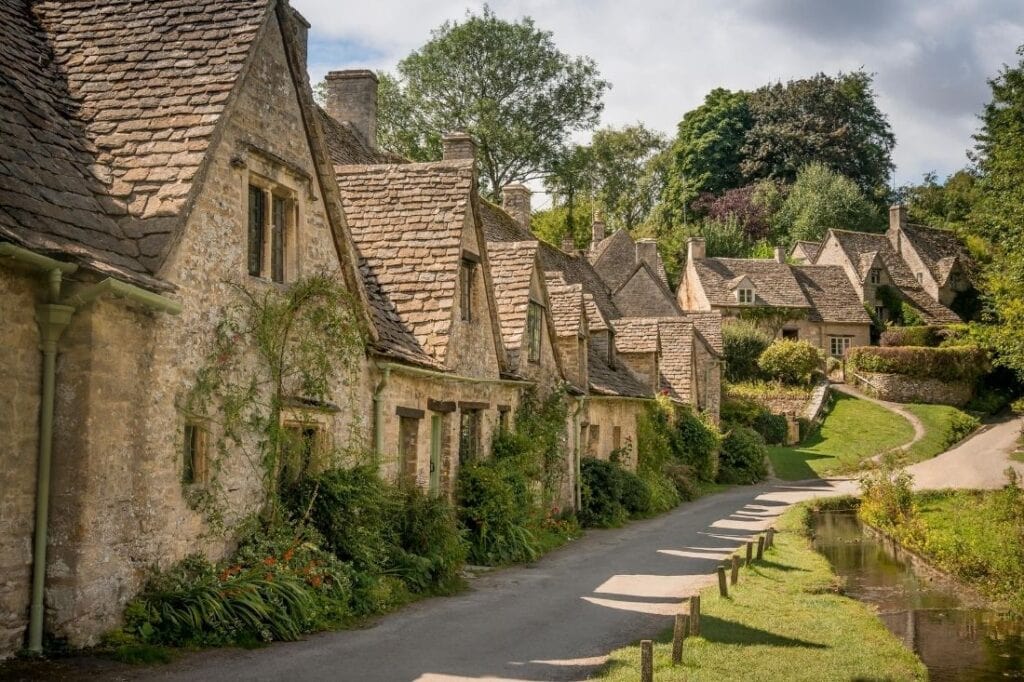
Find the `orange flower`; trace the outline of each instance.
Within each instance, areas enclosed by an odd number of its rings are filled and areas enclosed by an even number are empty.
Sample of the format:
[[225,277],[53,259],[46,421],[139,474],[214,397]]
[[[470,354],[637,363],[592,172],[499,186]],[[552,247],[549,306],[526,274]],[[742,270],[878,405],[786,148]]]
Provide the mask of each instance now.
[[266,566],[273,566],[277,563],[277,559],[271,556],[264,559],[263,562]]
[[314,575],[310,580],[311,585],[316,588],[318,588],[322,585],[323,581],[322,577],[318,575]]
[[286,562],[288,562],[293,558],[294,554],[294,548],[289,548],[283,555],[282,559]]

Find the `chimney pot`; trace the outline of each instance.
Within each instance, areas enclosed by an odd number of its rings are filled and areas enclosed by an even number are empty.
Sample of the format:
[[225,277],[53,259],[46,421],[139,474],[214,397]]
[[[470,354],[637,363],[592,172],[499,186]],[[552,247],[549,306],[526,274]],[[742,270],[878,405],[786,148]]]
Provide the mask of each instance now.
[[687,256],[687,260],[690,261],[698,260],[706,258],[706,243],[704,239],[700,237],[692,237],[687,240],[687,245],[688,251]]
[[376,74],[369,70],[342,70],[329,72],[325,78],[327,93],[325,108],[330,116],[340,122],[347,122],[352,125],[363,140],[372,150],[377,148],[377,103],[378,80]]
[[907,225],[908,219],[907,209],[905,205],[901,204],[893,204],[889,210],[889,229],[895,231],[903,228]]
[[518,183],[505,185],[502,189],[502,203],[505,210],[526,230],[530,230],[531,222],[531,190],[525,185]]
[[595,246],[606,237],[606,226],[602,215],[599,211],[595,210],[593,215],[592,224],[592,246]]
[[774,258],[777,263],[784,264],[786,261],[786,257],[785,252],[783,247],[779,246],[774,246]]
[[442,156],[444,160],[471,159],[475,159],[476,155],[476,142],[470,134],[463,132],[452,132],[442,137]]
[[641,262],[645,262],[656,272],[658,272],[659,257],[657,247],[657,240],[650,238],[644,238],[637,241],[636,246],[637,265]]

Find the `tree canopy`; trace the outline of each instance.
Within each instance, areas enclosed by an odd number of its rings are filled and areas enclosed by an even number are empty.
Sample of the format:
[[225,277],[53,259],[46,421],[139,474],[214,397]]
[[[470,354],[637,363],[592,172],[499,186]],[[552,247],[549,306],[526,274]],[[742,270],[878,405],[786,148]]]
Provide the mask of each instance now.
[[852,180],[832,170],[822,163],[812,163],[801,169],[778,210],[772,217],[776,242],[789,246],[798,240],[820,241],[829,229],[841,229],[861,231],[877,231],[884,227],[884,222],[875,204],[870,201]]
[[602,97],[609,85],[600,76],[596,65],[591,58],[570,56],[557,49],[551,32],[539,29],[528,16],[511,23],[498,17],[486,5],[480,15],[468,14],[462,22],[446,22],[432,32],[431,40],[398,63],[397,78],[384,79],[381,97],[389,111],[382,111],[380,138],[393,151],[419,160],[440,158],[440,136],[453,131],[466,131],[477,140],[482,190],[494,197],[503,185],[544,176],[574,131],[593,129],[603,108]]

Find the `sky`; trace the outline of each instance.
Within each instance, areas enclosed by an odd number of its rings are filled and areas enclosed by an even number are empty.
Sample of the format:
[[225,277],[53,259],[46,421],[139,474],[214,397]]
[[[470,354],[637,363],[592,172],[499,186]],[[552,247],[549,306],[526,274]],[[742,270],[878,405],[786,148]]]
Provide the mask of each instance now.
[[[990,96],[987,81],[1005,64],[1017,63],[1016,47],[1024,41],[1024,0],[632,0],[492,0],[489,4],[498,16],[511,21],[527,14],[543,29],[553,31],[555,44],[567,54],[591,56],[612,88],[606,95],[601,125],[619,126],[639,122],[672,136],[683,113],[699,105],[711,88],[752,89],[766,83],[861,68],[874,75],[878,104],[888,117],[897,141],[894,151],[895,185],[919,181],[925,172],[936,171],[942,178],[965,165],[981,109]],[[329,70],[351,68],[394,69],[400,59],[430,39],[430,31],[447,20],[460,20],[468,11],[479,12],[483,3],[452,0],[421,2],[390,0],[292,0],[292,4],[310,21],[309,70],[314,83]]]

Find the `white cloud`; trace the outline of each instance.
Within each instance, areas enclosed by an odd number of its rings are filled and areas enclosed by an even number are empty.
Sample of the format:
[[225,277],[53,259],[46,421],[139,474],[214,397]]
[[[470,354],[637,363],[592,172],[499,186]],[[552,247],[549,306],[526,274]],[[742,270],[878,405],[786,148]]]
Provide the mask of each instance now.
[[[914,181],[929,169],[944,174],[963,166],[980,111],[989,94],[985,79],[996,74],[1002,63],[1016,63],[1015,49],[1024,39],[1024,4],[1016,0],[935,0],[928,2],[874,0],[823,2],[819,0],[737,0],[722,2],[656,0],[628,3],[616,1],[493,0],[491,7],[501,17],[532,16],[540,27],[553,31],[557,45],[568,53],[591,55],[613,87],[607,96],[602,124],[619,125],[640,121],[671,134],[683,113],[699,104],[712,87],[753,88],[768,82],[863,67],[876,75],[876,90],[896,136],[896,182]],[[413,3],[390,0],[339,3],[335,0],[292,0],[311,23],[310,75],[317,80],[329,69],[362,67],[392,69],[403,56],[429,39],[431,29],[450,19],[461,19],[468,8],[478,12],[482,4],[443,0]]]

